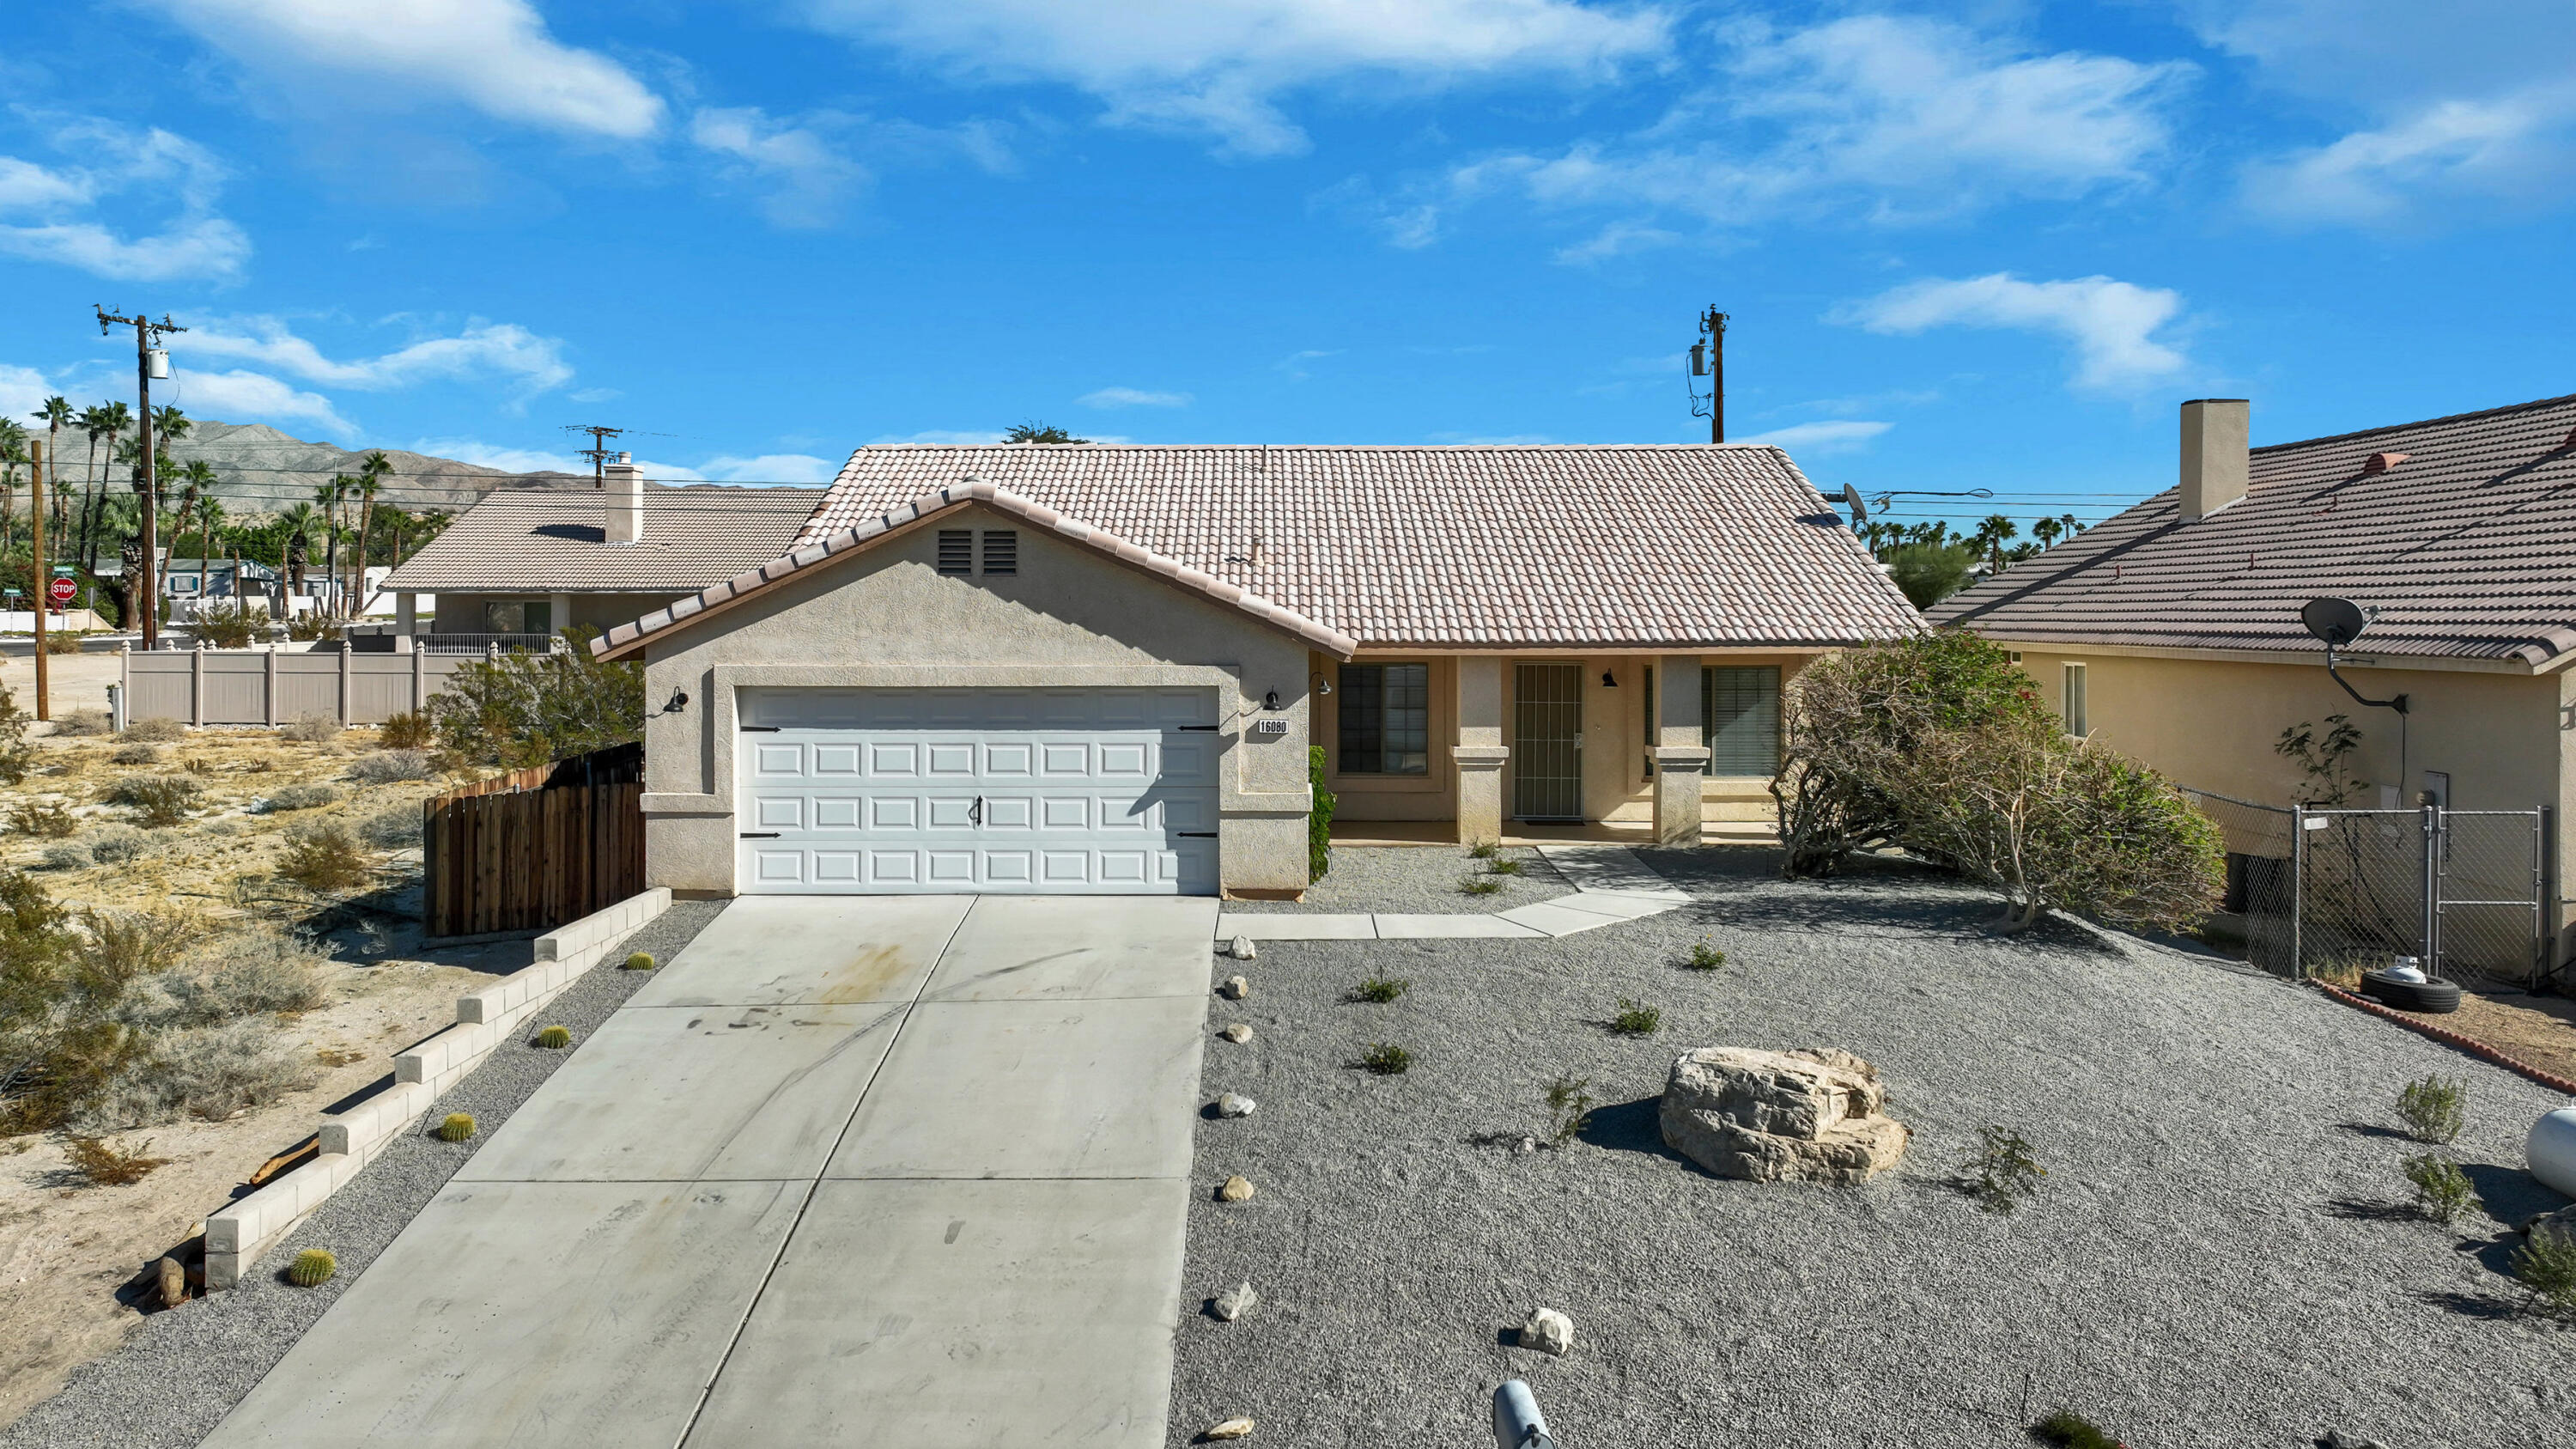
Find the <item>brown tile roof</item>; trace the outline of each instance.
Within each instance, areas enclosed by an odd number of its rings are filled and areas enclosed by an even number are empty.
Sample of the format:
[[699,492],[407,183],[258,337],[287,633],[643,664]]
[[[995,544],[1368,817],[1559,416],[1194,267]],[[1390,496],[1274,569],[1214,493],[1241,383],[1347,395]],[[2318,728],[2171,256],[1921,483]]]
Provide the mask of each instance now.
[[1834,645],[1897,637],[1921,628],[1920,619],[1784,453],[1771,446],[1496,446],[1490,447],[1021,445],[976,447],[874,446],[857,450],[800,538],[802,544],[964,479],[979,479],[1226,582],[1370,646],[1533,647],[1696,647]]
[[828,533],[792,553],[627,624],[618,625],[590,644],[595,655],[605,658],[623,654],[650,638],[773,585],[798,572],[861,549],[949,509],[978,502],[1203,596],[1238,610],[1338,658],[1349,659],[1355,646],[1351,639],[1247,591],[987,483],[967,482],[945,488],[865,520],[857,527]]
[[816,488],[648,487],[644,494],[644,531],[639,544],[611,546],[604,541],[604,494],[594,490],[516,489],[488,493],[390,576],[381,587],[392,592],[674,592],[694,590],[785,553],[824,492]]
[[[2311,597],[2338,595],[2381,610],[2354,654],[2502,660],[2540,666],[2576,645],[2576,394],[2509,407],[2252,450],[2250,495],[2191,524],[2179,522],[2177,491],[2164,492],[1934,607],[1933,619],[2019,642],[2323,653],[2299,622],[2298,609]],[[2384,471],[2370,471],[2372,455],[2404,455]]]

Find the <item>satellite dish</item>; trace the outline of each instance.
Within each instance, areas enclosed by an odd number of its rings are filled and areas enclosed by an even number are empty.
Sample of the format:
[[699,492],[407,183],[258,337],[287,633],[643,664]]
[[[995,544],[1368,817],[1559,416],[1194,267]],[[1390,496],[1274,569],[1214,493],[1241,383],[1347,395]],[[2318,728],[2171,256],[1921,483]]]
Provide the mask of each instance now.
[[2349,600],[2329,597],[2313,599],[2301,608],[2301,617],[2307,631],[2333,649],[2349,645],[2364,632],[2376,610],[2367,610]]
[[1867,508],[1863,498],[1854,485],[1847,482],[1842,489],[1842,497],[1851,512],[1851,524],[1855,527],[1867,523]]

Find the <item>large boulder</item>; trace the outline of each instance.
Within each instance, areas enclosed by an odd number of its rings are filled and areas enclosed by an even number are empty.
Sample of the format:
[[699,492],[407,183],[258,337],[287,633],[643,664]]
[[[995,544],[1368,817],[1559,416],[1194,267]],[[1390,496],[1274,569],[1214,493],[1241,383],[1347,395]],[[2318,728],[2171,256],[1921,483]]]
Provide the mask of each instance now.
[[1910,1130],[1882,1114],[1886,1096],[1873,1067],[1849,1053],[1833,1050],[1779,1052],[1714,1046],[1683,1054],[1672,1067],[1659,1112],[1666,1145],[1718,1176],[1758,1181],[1809,1180],[1853,1186],[1897,1163],[1908,1146]]

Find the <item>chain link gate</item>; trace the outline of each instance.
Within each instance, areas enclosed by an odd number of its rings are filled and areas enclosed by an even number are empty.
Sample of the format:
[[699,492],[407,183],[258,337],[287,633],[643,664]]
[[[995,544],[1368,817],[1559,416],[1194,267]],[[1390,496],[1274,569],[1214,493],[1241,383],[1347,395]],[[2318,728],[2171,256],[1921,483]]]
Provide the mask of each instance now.
[[2228,907],[2245,915],[2251,964],[2297,979],[2319,965],[2347,963],[2366,970],[2384,967],[2394,955],[2418,956],[2432,973],[2465,982],[2539,986],[2548,974],[2547,906],[2551,811],[2451,811],[2434,805],[2406,811],[2267,806],[2195,790],[2184,791],[2221,828],[2228,850]]

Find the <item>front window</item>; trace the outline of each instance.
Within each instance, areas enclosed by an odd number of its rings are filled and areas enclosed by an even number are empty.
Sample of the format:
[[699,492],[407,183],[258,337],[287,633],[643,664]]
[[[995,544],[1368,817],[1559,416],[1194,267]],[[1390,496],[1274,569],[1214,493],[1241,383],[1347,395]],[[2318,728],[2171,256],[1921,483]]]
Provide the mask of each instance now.
[[1354,664],[1341,667],[1339,687],[1339,771],[1345,774],[1423,775],[1428,773],[1429,705],[1429,669],[1427,664]]
[[1776,666],[1725,666],[1707,668],[1703,674],[1704,737],[1711,754],[1708,770],[1714,776],[1770,778],[1778,773],[1780,761],[1780,669]]
[[485,605],[485,632],[507,634],[548,634],[552,632],[551,605],[549,601],[491,601]]
[[2078,738],[2089,737],[2088,670],[2085,664],[2067,664],[2062,667],[2062,717],[2067,733]]

